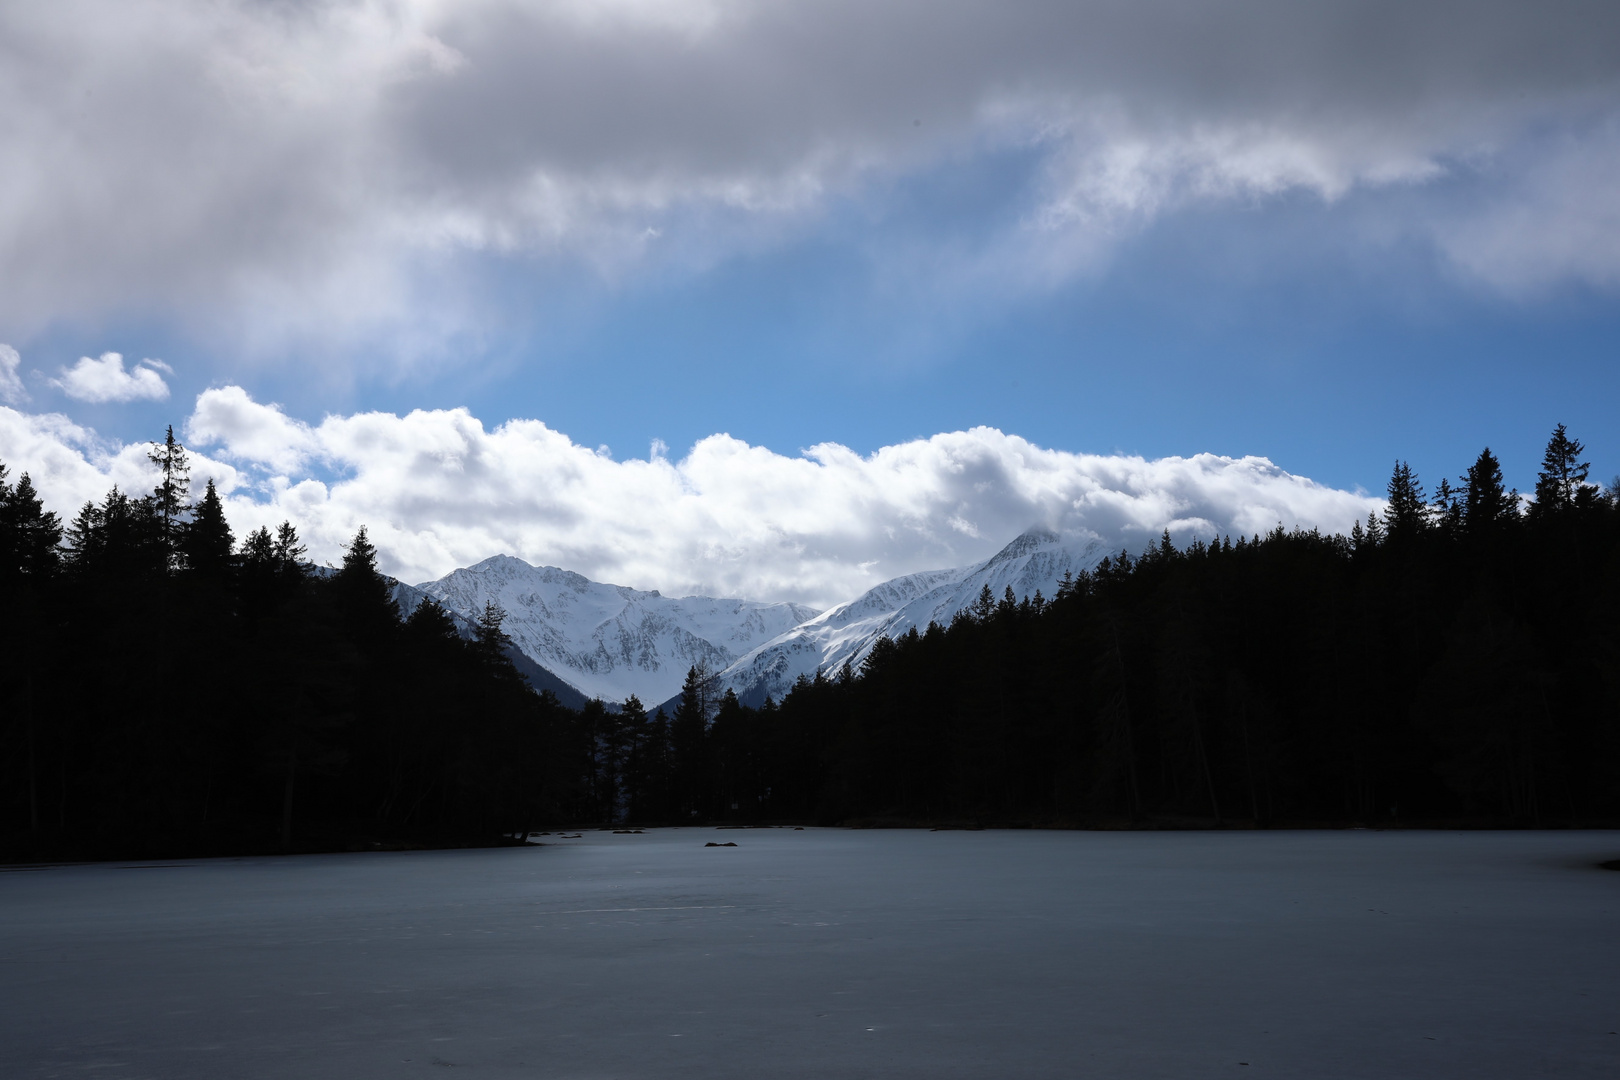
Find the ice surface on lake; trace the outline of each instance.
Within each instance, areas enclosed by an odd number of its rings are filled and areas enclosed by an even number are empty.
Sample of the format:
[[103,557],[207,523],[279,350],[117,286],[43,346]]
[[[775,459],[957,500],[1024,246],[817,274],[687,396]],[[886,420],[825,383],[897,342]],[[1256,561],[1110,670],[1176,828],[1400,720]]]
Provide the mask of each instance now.
[[591,832],[543,848],[64,867],[0,874],[0,1053],[5,1077],[352,1078],[462,1075],[493,1077],[1604,1077],[1620,1071],[1620,877],[1593,864],[1620,856],[1620,833],[1096,833],[691,829],[624,835]]

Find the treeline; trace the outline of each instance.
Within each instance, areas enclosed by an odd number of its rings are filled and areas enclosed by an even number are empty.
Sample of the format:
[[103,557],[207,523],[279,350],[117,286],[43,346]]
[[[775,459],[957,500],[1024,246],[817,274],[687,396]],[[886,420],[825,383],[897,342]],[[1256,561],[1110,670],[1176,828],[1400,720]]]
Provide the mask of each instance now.
[[1341,536],[1301,530],[1174,548],[1168,535],[1136,558],[1122,551],[1046,598],[985,595],[950,624],[880,641],[858,668],[801,680],[783,702],[752,710],[713,693],[694,670],[675,718],[644,721],[636,702],[616,717],[599,711],[594,816],[606,820],[612,801],[632,818],[1067,824],[1380,824],[1566,825],[1620,821],[1620,490],[1590,484],[1582,446],[1560,426],[1548,445],[1532,502],[1506,488],[1498,460],[1487,448],[1455,485],[1444,479],[1429,498],[1406,463],[1393,470],[1387,510]]
[[1139,556],[1114,555],[1046,597],[984,596],[950,624],[880,641],[858,668],[801,679],[784,701],[748,709],[694,668],[672,717],[629,701],[572,710],[526,684],[507,658],[500,611],[491,607],[468,629],[430,601],[401,617],[363,528],[335,571],[312,568],[291,524],[234,538],[211,481],[190,505],[186,455],[171,433],[151,451],[162,481],[144,497],[114,491],[64,525],[43,508],[28,478],[0,473],[0,568],[5,664],[0,679],[0,855],[11,858],[320,849],[493,841],[504,835],[561,823],[898,822],[1083,825],[1430,823],[1572,825],[1620,821],[1620,491],[1590,484],[1581,446],[1560,427],[1548,445],[1532,501],[1508,489],[1489,449],[1462,476],[1427,495],[1405,463],[1395,467],[1386,510],[1341,537],[1300,530],[1175,548],[1167,535]]
[[139,498],[115,489],[64,525],[44,509],[26,474],[14,483],[0,465],[0,641],[5,659],[0,681],[0,855],[13,858],[329,849],[403,844],[484,842],[558,816],[569,780],[565,745],[579,716],[527,687],[505,655],[500,613],[492,608],[465,637],[445,611],[429,602],[402,619],[363,528],[336,569],[320,572],[308,562],[292,524],[234,539],[211,479],[191,506],[186,454],[171,431],[150,454],[162,478],[155,491]]

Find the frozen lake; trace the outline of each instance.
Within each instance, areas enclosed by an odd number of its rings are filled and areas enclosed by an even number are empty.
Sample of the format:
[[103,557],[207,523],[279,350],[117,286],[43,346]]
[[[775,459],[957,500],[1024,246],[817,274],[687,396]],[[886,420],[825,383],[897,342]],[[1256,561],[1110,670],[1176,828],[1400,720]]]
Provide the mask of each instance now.
[[1620,856],[1620,833],[1113,833],[692,829],[557,840],[545,848],[78,866],[0,873],[0,1057],[5,1077],[352,1078],[460,1075],[498,1077],[1505,1077],[1619,1077],[1620,875],[1593,865]]

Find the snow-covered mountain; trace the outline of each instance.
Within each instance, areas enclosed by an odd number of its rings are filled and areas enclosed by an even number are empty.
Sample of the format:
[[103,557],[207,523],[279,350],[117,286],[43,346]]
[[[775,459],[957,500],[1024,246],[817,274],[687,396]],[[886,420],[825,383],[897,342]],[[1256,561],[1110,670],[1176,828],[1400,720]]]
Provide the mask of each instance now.
[[[497,556],[415,587],[415,591],[433,598],[454,614],[474,620],[491,600],[509,613],[504,628],[520,652],[585,695],[617,703],[633,693],[650,706],[677,694],[690,667],[701,660],[717,671],[731,666],[738,658],[811,618],[817,610],[801,605],[703,597],[672,598],[627,587],[594,582],[576,573],[552,567],[535,567],[511,556]],[[414,597],[399,597],[412,607]]]
[[853,601],[836,606],[750,651],[720,673],[720,688],[734,690],[745,704],[758,705],[768,695],[780,700],[801,674],[812,676],[818,671],[835,672],[847,661],[858,668],[878,636],[899,637],[915,627],[922,631],[933,621],[947,626],[957,613],[973,605],[986,585],[999,601],[1009,586],[1020,600],[1039,591],[1048,599],[1055,595],[1063,575],[1093,568],[1107,553],[1097,539],[1089,535],[1067,537],[1038,526],[1025,532],[988,560],[968,567],[924,572],[903,576],[878,585]]

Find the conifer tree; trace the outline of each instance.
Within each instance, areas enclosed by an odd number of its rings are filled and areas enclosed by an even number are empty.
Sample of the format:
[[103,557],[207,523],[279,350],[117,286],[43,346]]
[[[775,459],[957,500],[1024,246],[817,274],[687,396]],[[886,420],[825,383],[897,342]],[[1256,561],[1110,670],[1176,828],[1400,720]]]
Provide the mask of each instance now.
[[289,521],[285,521],[278,527],[273,546],[273,553],[278,565],[278,571],[284,575],[301,576],[306,566],[303,560],[307,548],[301,543],[296,530]]
[[1437,486],[1432,503],[1434,523],[1446,536],[1454,536],[1462,526],[1465,513],[1465,492],[1461,492],[1451,486],[1448,479],[1443,477]]
[[1388,504],[1384,512],[1384,528],[1391,540],[1407,540],[1421,532],[1427,524],[1428,512],[1422,487],[1414,473],[1405,461],[1397,461],[1387,488]]
[[262,527],[247,534],[242,543],[239,556],[244,567],[270,567],[274,565],[274,541],[267,527]]
[[24,473],[14,487],[5,480],[9,470],[0,462],[0,581],[23,579],[42,580],[54,574],[59,562],[58,548],[63,532],[57,516],[45,510],[28,473]]
[[1383,526],[1376,514],[1369,513],[1366,525],[1366,544],[1371,549],[1375,549],[1382,545],[1386,537]]
[[702,813],[707,807],[708,759],[706,740],[712,708],[713,676],[706,663],[700,661],[690,667],[683,684],[680,701],[669,725],[670,731],[671,765],[678,808],[686,814]]
[[508,614],[501,606],[489,599],[474,624],[474,648],[487,669],[497,673],[504,678],[515,679],[520,677],[508,654],[513,645],[512,639],[502,628]]
[[1565,425],[1560,422],[1555,429],[1547,445],[1535,489],[1535,501],[1531,508],[1532,516],[1542,520],[1594,502],[1593,493],[1587,481],[1591,463],[1579,461],[1585,449],[1581,442],[1568,436]]
[[[361,640],[377,644],[380,636],[399,623],[399,616],[389,583],[377,569],[377,550],[369,540],[365,526],[361,526],[345,552],[342,564],[332,580],[347,621]],[[296,544],[296,535],[291,533],[290,527],[285,527],[285,544]],[[284,549],[277,554],[288,554]]]
[[443,644],[459,644],[461,640],[452,617],[436,599],[430,596],[423,599],[403,622],[407,631],[419,641]]
[[987,622],[993,615],[995,611],[995,598],[987,582],[982,587],[979,595],[967,612],[972,620],[981,623]]
[[1496,530],[1503,523],[1517,516],[1517,493],[1506,488],[1499,462],[1487,446],[1466,473],[1463,506],[1464,517],[1469,532],[1477,535]]
[[224,515],[222,503],[217,493],[214,481],[211,477],[207,482],[203,498],[194,507],[191,520],[184,525],[181,540],[181,548],[188,570],[200,576],[217,579],[223,577],[231,568],[235,543],[232,531]]
[[162,539],[171,552],[178,552],[183,517],[189,506],[189,458],[183,445],[175,438],[172,425],[168,425],[164,443],[152,443],[148,455],[149,460],[160,469],[160,479],[152,495],[155,511],[160,522]]
[[648,719],[644,706],[637,695],[632,694],[620,705],[615,732],[625,808],[628,818],[632,819],[645,812],[648,793],[647,756]]

